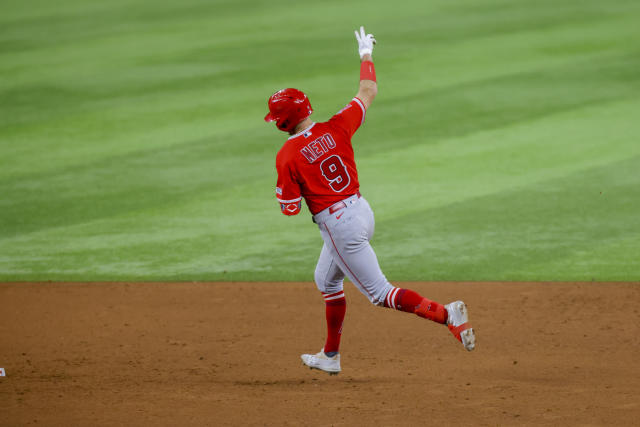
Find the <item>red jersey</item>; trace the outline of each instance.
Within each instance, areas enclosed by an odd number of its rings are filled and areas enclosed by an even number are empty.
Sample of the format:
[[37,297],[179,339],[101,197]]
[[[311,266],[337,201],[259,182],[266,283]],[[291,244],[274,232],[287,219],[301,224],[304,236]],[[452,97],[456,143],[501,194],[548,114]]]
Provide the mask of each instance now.
[[277,154],[276,165],[278,176],[276,191],[276,196],[281,204],[283,213],[290,215],[299,213],[300,198],[304,198],[311,213],[315,214],[336,203],[356,193],[359,189],[359,184],[353,149],[351,143],[351,137],[364,121],[366,111],[361,99],[355,98],[327,122],[315,123],[301,132],[290,137]]

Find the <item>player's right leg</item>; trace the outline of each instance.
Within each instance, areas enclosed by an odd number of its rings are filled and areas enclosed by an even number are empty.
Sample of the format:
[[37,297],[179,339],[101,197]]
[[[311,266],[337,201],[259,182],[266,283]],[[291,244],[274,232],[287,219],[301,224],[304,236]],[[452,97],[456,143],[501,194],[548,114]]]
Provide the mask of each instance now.
[[475,348],[475,335],[473,329],[469,323],[466,305],[461,301],[456,301],[444,306],[436,302],[423,297],[413,290],[393,287],[386,296],[384,303],[385,307],[414,314],[441,324],[446,324],[452,333],[464,346],[469,352]]

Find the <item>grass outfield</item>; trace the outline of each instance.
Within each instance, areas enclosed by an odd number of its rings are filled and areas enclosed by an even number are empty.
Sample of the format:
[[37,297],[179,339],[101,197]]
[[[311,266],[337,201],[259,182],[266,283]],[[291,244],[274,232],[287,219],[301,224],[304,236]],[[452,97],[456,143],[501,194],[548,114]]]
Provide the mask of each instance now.
[[377,233],[373,243],[385,273],[394,280],[640,280],[640,26],[640,4],[636,1],[497,1],[315,2],[153,1],[97,1],[27,2],[3,1],[0,30],[0,280],[311,280],[322,241],[306,210],[296,218],[282,217],[275,199],[275,154],[284,141],[283,134],[262,121],[268,96],[280,87],[294,86],[308,92],[318,120],[326,120],[356,93],[359,66],[353,30],[363,23],[380,41],[374,52],[380,90],[365,124],[353,139],[363,192],[376,211]]

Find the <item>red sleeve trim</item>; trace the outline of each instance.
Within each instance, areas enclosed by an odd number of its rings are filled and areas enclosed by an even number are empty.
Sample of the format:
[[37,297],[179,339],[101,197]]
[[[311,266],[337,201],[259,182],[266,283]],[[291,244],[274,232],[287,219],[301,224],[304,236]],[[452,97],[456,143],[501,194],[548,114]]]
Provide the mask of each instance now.
[[300,201],[302,197],[299,197],[294,199],[288,200],[283,200],[279,198],[277,198],[280,203],[294,203]]

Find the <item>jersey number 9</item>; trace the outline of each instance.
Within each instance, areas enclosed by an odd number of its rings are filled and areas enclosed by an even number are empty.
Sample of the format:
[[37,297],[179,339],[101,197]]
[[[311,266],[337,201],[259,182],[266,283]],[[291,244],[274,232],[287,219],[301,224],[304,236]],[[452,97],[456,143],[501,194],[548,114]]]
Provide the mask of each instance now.
[[346,189],[350,183],[350,177],[346,168],[341,158],[337,155],[333,155],[320,162],[320,168],[324,177],[333,191],[339,193]]

